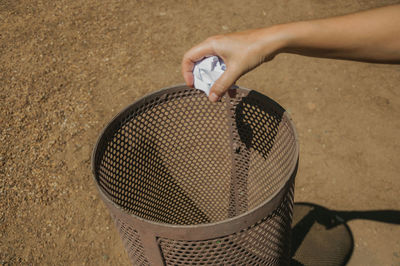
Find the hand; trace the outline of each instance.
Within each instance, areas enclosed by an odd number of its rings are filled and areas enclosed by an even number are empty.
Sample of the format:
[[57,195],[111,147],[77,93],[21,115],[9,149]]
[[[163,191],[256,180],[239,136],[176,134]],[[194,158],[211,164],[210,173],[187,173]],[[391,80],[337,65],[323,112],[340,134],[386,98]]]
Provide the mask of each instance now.
[[277,53],[284,52],[308,56],[363,61],[368,62],[400,64],[400,5],[394,5],[342,16],[324,19],[284,24],[271,27],[211,37],[189,50],[184,56],[182,63],[182,72],[187,86],[193,86],[193,72],[194,63],[207,56],[216,55],[223,59],[227,68],[224,74],[215,82],[210,91],[209,99],[214,102],[219,100],[223,95],[241,76],[264,62],[271,60]]
[[241,76],[263,63],[272,59],[283,45],[283,35],[275,28],[259,29],[210,37],[201,43],[187,51],[182,60],[182,73],[187,85],[193,87],[193,73],[194,63],[208,56],[217,55],[226,63],[226,70],[223,74],[213,85],[210,91],[209,99],[213,102],[218,101],[224,94]]

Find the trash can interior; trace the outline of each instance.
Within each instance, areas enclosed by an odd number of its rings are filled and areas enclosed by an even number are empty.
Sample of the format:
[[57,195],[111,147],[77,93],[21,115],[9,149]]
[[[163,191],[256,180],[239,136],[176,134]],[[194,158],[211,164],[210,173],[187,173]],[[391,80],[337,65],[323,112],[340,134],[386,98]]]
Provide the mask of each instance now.
[[96,181],[101,191],[117,205],[129,213],[150,221],[175,225],[192,225],[212,223],[232,218],[252,210],[275,195],[289,179],[297,160],[298,152],[296,133],[289,117],[283,108],[269,98],[257,92],[238,88],[235,98],[224,97],[222,101],[217,103],[210,103],[203,92],[183,86],[179,86],[154,93],[136,102],[117,115],[105,129],[95,149],[93,169]]

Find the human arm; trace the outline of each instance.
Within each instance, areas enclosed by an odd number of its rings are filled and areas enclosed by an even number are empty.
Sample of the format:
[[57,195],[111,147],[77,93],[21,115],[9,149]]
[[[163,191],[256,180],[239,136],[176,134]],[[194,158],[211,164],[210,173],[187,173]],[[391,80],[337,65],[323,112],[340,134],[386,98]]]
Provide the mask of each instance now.
[[187,86],[193,86],[193,76],[192,72],[195,62],[207,56],[216,55],[223,59],[227,67],[226,71],[214,84],[211,89],[210,100],[215,102],[243,75],[261,64],[270,60],[280,53],[293,53],[308,56],[382,63],[400,63],[400,5],[394,5],[337,17],[284,24],[241,32],[215,36],[211,37],[189,50],[184,56],[182,63],[182,72]]

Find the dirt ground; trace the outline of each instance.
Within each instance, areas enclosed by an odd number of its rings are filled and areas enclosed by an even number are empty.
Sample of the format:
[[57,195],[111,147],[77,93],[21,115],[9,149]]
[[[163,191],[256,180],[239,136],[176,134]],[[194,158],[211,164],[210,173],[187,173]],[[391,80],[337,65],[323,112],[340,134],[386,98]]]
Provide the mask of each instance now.
[[[126,105],[146,94],[164,87],[183,82],[180,72],[180,63],[183,53],[193,45],[213,34],[235,31],[293,21],[332,16],[399,2],[386,0],[382,1],[359,0],[251,1],[233,0],[209,1],[187,0],[172,1],[98,0],[57,1],[25,0],[0,0],[0,146],[0,265],[129,265],[129,261],[106,208],[100,200],[92,179],[90,165],[91,151],[100,131],[113,116]],[[242,78],[238,84],[261,92],[273,98],[290,111],[300,137],[301,158],[296,184],[295,200],[314,203],[336,210],[362,211],[367,210],[400,210],[400,163],[400,67],[395,65],[382,65],[309,58],[283,54]],[[400,265],[400,225],[355,218],[349,222],[355,241],[354,253],[348,265]]]

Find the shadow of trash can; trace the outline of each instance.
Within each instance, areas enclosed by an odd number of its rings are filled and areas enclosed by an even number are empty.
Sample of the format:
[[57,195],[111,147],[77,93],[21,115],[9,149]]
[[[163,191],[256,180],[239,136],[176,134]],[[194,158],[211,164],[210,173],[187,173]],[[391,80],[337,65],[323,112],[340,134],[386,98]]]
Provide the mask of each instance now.
[[287,112],[278,104],[266,96],[252,90],[236,87],[234,96],[224,96],[219,103],[211,103],[203,92],[181,85],[153,92],[133,103],[120,113],[105,127],[93,151],[92,166],[95,181],[102,199],[108,208],[119,232],[133,265],[288,265],[290,261],[291,226],[295,176],[297,171],[299,146],[296,131]]

